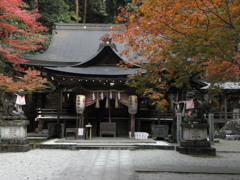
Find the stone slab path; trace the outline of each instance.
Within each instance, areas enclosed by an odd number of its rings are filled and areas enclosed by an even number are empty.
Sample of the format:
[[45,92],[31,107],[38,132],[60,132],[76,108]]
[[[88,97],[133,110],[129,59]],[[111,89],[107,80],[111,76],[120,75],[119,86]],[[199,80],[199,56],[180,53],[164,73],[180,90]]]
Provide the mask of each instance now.
[[67,163],[68,163],[67,167],[59,174],[53,180],[67,179],[76,180],[134,180],[134,173],[131,155],[131,152],[126,150],[81,150],[81,153],[76,154],[69,159]]

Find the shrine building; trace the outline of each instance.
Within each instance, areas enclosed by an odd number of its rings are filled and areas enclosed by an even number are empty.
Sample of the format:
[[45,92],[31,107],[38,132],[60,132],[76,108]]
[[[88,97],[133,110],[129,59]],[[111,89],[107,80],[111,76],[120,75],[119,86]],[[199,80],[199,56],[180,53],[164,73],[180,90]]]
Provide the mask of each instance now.
[[[109,135],[124,137],[134,134],[135,131],[151,133],[151,124],[156,124],[159,119],[155,110],[150,104],[148,99],[144,97],[139,97],[135,94],[135,90],[126,85],[128,75],[130,75],[139,70],[144,73],[139,67],[134,65],[132,67],[125,70],[117,65],[123,60],[127,62],[127,58],[121,55],[124,45],[116,42],[112,42],[111,36],[112,32],[121,30],[121,26],[117,29],[111,24],[56,24],[56,28],[53,32],[52,41],[48,49],[45,53],[25,57],[28,61],[25,65],[41,70],[43,76],[48,78],[57,88],[56,93],[44,94],[38,95],[35,100],[37,110],[36,119],[39,122],[37,130],[40,131],[49,124],[54,123],[60,123],[64,124],[64,128],[84,128],[87,124],[92,124],[93,136],[105,135],[101,128],[101,124],[113,124],[113,133],[109,132]],[[171,123],[173,117],[165,115],[161,117],[162,122]],[[101,38],[107,34],[106,38]]]

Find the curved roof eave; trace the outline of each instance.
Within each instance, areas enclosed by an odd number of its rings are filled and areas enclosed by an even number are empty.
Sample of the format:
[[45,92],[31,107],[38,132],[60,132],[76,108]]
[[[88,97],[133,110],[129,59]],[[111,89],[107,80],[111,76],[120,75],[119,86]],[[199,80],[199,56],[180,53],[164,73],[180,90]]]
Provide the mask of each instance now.
[[104,76],[125,76],[133,74],[137,71],[142,71],[140,72],[145,73],[145,71],[138,68],[130,68],[126,70],[121,69],[123,68],[115,67],[86,67],[88,68],[82,67],[73,67],[67,66],[69,67],[57,67],[55,68],[51,67],[47,67],[44,69],[49,70],[54,72],[65,73],[80,75],[87,75]]
[[94,61],[94,59],[98,57],[105,49],[109,47],[115,54],[119,59],[124,60],[118,55],[120,54],[116,53],[117,51],[112,48],[111,45],[105,45],[101,47],[100,47],[96,53],[88,59],[83,62],[82,62],[72,65],[74,67],[86,66],[92,62],[90,61]]

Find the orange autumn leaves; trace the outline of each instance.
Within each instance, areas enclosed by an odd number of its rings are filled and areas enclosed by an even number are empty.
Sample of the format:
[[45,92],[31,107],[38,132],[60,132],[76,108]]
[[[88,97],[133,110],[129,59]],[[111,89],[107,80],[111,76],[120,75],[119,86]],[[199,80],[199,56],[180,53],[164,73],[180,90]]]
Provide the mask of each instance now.
[[[141,89],[141,93],[145,87],[145,93],[154,99],[158,99],[161,104],[167,105],[164,95],[171,87],[176,88],[181,88],[188,82],[190,78],[200,78],[209,82],[230,81],[239,81],[240,54],[240,0],[146,0],[142,0],[142,4],[121,8],[121,14],[116,19],[116,23],[123,23],[123,31],[115,34],[114,39],[119,42],[124,42],[125,48],[122,54],[128,56],[128,60],[132,63],[140,65],[147,72],[144,77],[136,76],[134,80],[134,86]],[[162,73],[161,69],[166,69],[168,73]]]
[[[228,79],[225,75],[221,76],[221,71],[226,71],[226,67],[228,67],[227,71],[232,74],[228,77],[232,80],[236,75],[240,66],[238,53],[236,52],[237,45],[240,40],[239,36],[240,30],[240,0],[229,1],[223,0],[143,0],[141,5],[130,8],[121,8],[122,14],[116,18],[117,22],[124,22],[124,32],[116,34],[115,39],[120,42],[125,42],[125,49],[123,52],[124,55],[129,55],[129,58],[132,62],[141,64],[139,60],[151,63],[162,61],[169,67],[173,67],[171,60],[176,64],[181,64],[183,60],[192,59],[197,66],[195,67],[201,71],[204,70],[208,71],[208,76],[203,75],[205,79],[214,77],[218,80],[224,80]],[[189,63],[189,71],[194,68],[193,63]],[[227,61],[229,65],[225,66]]]
[[43,89],[46,88],[46,85],[43,85],[46,83],[46,79],[40,77],[40,72],[35,70],[30,70],[30,69],[25,71],[26,75],[25,73],[22,77],[15,77],[15,78],[4,76],[4,75],[0,73],[0,90],[4,91],[5,92],[12,92],[12,93],[19,89],[23,89],[28,92],[30,92]]

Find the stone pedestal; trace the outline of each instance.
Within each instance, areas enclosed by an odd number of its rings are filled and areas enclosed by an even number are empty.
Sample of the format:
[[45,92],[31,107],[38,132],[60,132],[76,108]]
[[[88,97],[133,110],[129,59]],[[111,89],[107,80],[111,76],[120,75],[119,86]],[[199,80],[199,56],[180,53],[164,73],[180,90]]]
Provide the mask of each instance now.
[[181,124],[182,128],[183,137],[180,142],[180,146],[177,146],[176,150],[181,153],[183,154],[202,155],[206,155],[215,156],[216,154],[216,149],[211,147],[211,146],[208,140],[207,142],[208,133],[207,135],[208,124],[206,123],[192,124],[194,123],[183,123]]
[[27,125],[29,125],[29,121],[25,120],[10,120],[12,121],[6,120],[0,120],[1,131],[0,148],[0,152],[25,152],[29,150],[30,150],[29,140],[27,138]]

